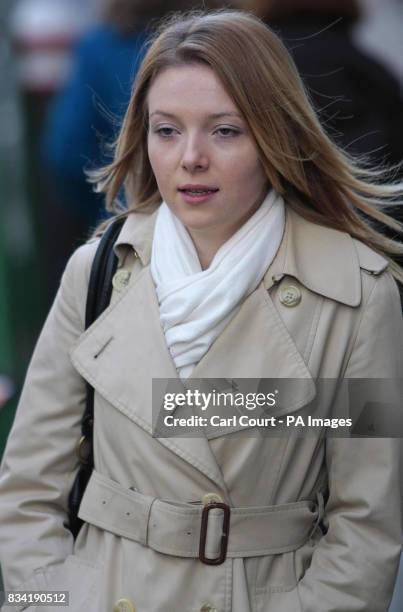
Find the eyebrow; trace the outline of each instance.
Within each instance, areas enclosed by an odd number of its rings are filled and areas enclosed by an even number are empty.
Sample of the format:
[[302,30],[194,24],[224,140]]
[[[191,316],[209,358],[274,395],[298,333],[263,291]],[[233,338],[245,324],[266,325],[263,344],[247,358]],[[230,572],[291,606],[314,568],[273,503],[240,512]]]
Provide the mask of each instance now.
[[[216,119],[228,116],[236,117],[240,119],[242,119],[241,115],[238,113],[229,111],[227,112],[214,113],[209,115],[208,116],[209,119]],[[157,110],[152,113],[151,112],[150,118],[154,115],[158,114],[172,119],[178,119],[178,118],[175,114],[167,112]]]

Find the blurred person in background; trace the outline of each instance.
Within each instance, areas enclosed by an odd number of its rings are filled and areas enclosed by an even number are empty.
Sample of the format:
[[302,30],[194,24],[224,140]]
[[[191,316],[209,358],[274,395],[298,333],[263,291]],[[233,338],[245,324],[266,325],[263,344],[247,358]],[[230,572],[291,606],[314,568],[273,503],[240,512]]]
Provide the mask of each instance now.
[[380,163],[393,165],[403,161],[403,100],[398,82],[387,68],[359,49],[353,38],[353,31],[360,19],[360,5],[358,0],[252,0],[250,7],[279,34],[293,56],[314,105],[331,137],[351,154],[368,155],[374,166]]
[[[397,168],[403,161],[403,98],[399,83],[392,72],[358,47],[353,37],[353,31],[361,17],[361,8],[358,0],[252,0],[246,5],[276,30],[291,53],[305,84],[314,107],[330,137],[351,154],[366,157],[368,166],[382,166],[393,168],[391,177],[403,179],[403,167]],[[403,206],[393,208],[392,213],[397,220],[403,222]],[[381,227],[392,238],[397,235],[388,228]],[[403,260],[398,256],[395,260],[402,264]]]
[[403,37],[402,33],[403,21],[403,0],[358,0],[362,10],[362,17],[354,31],[354,37],[360,47],[364,48],[366,52],[388,67],[395,75],[398,80],[403,92]]
[[21,103],[22,127],[24,138],[24,159],[26,166],[27,197],[35,235],[41,285],[36,291],[37,299],[41,301],[41,307],[45,312],[53,299],[64,263],[66,249],[75,247],[73,236],[79,235],[80,227],[75,217],[67,213],[44,180],[39,151],[44,118],[51,100],[69,77],[72,66],[71,61],[72,48],[83,30],[94,17],[93,10],[89,10],[88,0],[83,0],[82,10],[77,10],[77,0],[19,0],[10,4],[7,22],[11,34],[18,91]]

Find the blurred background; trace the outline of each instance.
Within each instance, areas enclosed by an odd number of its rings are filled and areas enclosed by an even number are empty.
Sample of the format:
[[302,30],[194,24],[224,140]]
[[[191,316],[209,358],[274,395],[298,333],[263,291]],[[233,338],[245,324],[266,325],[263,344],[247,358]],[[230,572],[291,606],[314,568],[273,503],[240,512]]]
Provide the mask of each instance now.
[[[85,177],[85,170],[95,168],[112,158],[110,144],[117,135],[147,38],[158,20],[170,11],[194,8],[240,7],[255,12],[279,34],[292,54],[305,82],[312,102],[330,136],[350,153],[366,155],[372,164],[392,165],[403,161],[403,0],[250,0],[229,2],[169,0],[0,0],[0,428],[0,458],[11,425],[24,374],[38,333],[56,292],[64,266],[72,251],[86,240],[94,226],[105,216],[102,197],[93,193]],[[391,611],[403,610],[403,600],[397,593]],[[395,171],[393,177],[402,179],[401,172]]]

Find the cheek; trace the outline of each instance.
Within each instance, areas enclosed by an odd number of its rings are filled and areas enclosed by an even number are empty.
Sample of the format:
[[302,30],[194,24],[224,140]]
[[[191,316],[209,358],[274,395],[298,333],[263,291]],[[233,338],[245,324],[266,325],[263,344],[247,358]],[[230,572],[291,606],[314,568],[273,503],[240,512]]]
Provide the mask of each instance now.
[[147,146],[148,158],[153,171],[156,177],[159,172],[159,161],[158,150],[154,147],[152,143],[149,138]]
[[232,176],[234,178],[239,177],[240,181],[248,178],[252,178],[257,176],[263,174],[263,168],[259,159],[258,153],[254,145],[249,141],[243,141],[241,146],[231,147],[231,150],[228,156],[223,160],[228,171],[227,174]]
[[266,178],[263,167],[258,158],[245,155],[243,158],[234,160],[229,169],[228,178],[236,189],[244,193],[253,193],[256,189],[260,190],[267,179]]
[[178,165],[178,158],[181,157],[177,147],[170,143],[156,141],[151,135],[148,140],[147,146],[148,158],[156,179],[161,178],[166,180],[170,177],[172,177]]
[[163,155],[159,147],[156,147],[149,143],[148,150],[148,156],[151,167],[156,180],[159,187],[166,182],[166,178],[169,174],[167,167],[167,160],[165,155]]

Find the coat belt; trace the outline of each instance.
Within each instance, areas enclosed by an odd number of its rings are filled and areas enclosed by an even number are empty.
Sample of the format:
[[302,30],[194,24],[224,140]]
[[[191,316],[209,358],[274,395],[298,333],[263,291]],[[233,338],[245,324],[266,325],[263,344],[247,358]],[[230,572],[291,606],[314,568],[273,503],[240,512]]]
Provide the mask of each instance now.
[[[145,495],[125,487],[94,470],[84,494],[78,515],[84,521],[120,536],[136,541],[161,553],[182,557],[198,558],[200,541],[202,504],[179,503]],[[278,505],[254,507],[230,507],[230,524],[226,557],[248,557],[277,554],[296,550],[307,541],[315,529],[322,517],[321,505],[310,500]],[[209,511],[206,553],[215,556],[219,550],[222,534],[222,512],[218,509]]]

